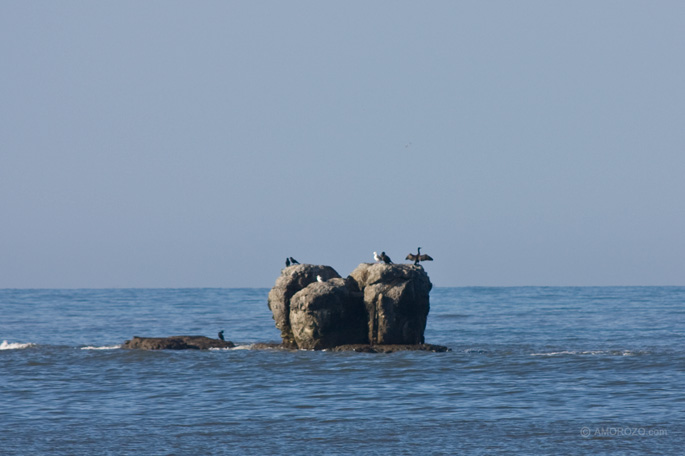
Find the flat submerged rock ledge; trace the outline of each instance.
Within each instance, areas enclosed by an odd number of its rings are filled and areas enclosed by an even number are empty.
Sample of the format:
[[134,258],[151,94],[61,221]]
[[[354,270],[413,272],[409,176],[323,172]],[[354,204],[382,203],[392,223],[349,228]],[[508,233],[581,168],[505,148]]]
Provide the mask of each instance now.
[[[202,350],[228,348],[235,348],[236,346],[233,342],[210,338],[202,336],[143,337],[135,336],[130,340],[125,341],[121,348],[128,349],[151,350]],[[397,344],[381,345],[359,344],[347,344],[329,348],[324,351],[339,352],[348,351],[366,353],[391,353],[403,351],[447,352],[452,350],[447,347],[431,344]],[[287,346],[281,343],[254,343],[249,346],[249,350],[275,350],[298,351],[299,349]]]
[[[347,351],[369,353],[392,353],[402,351],[422,351],[439,353],[453,351],[445,346],[430,344],[392,344],[382,345],[360,344],[345,344],[321,350],[319,351],[342,352]],[[278,350],[296,351],[304,349],[294,348],[284,344],[272,343],[255,343],[250,346],[250,349],[257,350],[280,349]]]
[[232,348],[236,345],[229,341],[223,341],[219,339],[214,339],[204,336],[183,336],[159,337],[144,337],[135,336],[130,340],[126,340],[121,348],[128,349],[159,350],[207,350],[211,348]]
[[448,352],[452,350],[447,347],[433,344],[423,344],[411,345],[401,344],[379,345],[357,344],[351,344],[347,345],[343,345],[332,348],[328,350],[337,352],[348,351],[371,353],[392,353],[400,351],[416,351],[439,352]]

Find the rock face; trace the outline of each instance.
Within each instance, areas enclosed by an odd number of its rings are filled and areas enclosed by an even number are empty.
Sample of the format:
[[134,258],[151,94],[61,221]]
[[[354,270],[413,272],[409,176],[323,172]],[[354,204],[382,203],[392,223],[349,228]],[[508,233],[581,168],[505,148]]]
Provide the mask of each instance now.
[[317,283],[317,275],[320,275],[324,280],[328,280],[332,278],[340,278],[340,276],[332,267],[328,266],[304,264],[299,264],[286,267],[282,271],[281,275],[276,281],[275,285],[268,294],[268,306],[272,312],[276,327],[280,330],[284,346],[290,348],[298,348],[290,324],[290,307],[291,299],[296,293],[305,288],[312,283]]
[[424,344],[424,333],[429,311],[429,295],[432,285],[425,271],[420,265],[404,264],[377,264],[361,263],[350,275],[364,295],[364,301],[368,318],[368,337],[371,344]]
[[[324,349],[344,345],[418,345],[424,342],[424,333],[429,307],[429,295],[432,285],[422,267],[408,264],[381,264],[361,263],[347,279],[343,279],[329,266],[303,264],[286,267],[270,292],[268,302],[285,347],[307,349]],[[323,278],[325,282],[316,282],[317,274]]]
[[292,296],[290,303],[290,325],[295,342],[300,349],[322,349],[348,343],[356,343],[360,344],[369,343],[366,334],[366,318],[362,295],[356,288],[355,284],[340,278],[334,278],[324,282],[313,282]]
[[150,338],[134,336],[131,340],[125,341],[121,348],[130,349],[157,350],[167,349],[172,350],[197,349],[224,348],[231,348],[235,346],[231,341],[223,341],[219,339],[213,339],[203,336],[176,336],[161,338]]

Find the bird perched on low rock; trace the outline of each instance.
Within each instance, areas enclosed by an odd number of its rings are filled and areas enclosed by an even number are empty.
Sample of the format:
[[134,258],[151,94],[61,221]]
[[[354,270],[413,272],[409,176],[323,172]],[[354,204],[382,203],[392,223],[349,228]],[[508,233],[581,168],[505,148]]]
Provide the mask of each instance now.
[[377,263],[378,262],[382,261],[380,257],[375,250],[373,253],[374,259]]
[[433,261],[433,258],[426,254],[421,254],[420,249],[421,251],[421,247],[418,247],[417,252],[417,254],[415,255],[411,253],[407,255],[406,260],[414,261],[415,266],[416,265],[422,261]]
[[393,263],[390,258],[386,255],[384,251],[382,253],[381,251],[380,257],[381,261],[382,261],[386,264],[393,264]]
[[289,257],[289,259],[292,265],[299,264],[300,264],[299,262],[292,257]]
[[316,280],[317,278],[317,282],[324,282],[324,279],[319,275],[317,275]]
[[220,330],[218,334],[218,338],[223,341],[225,341],[224,334],[224,330]]
[[287,257],[285,263],[287,268],[288,267],[292,264],[291,263],[289,257],[288,259]]

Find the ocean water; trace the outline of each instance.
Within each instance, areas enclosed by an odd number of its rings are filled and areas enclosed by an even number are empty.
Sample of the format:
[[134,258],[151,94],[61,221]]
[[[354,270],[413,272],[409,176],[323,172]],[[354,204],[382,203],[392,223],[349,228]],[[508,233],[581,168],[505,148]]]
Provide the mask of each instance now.
[[[620,454],[684,454],[685,427],[685,287],[610,287],[588,288],[524,287],[520,288],[434,288],[425,341],[450,347],[447,353],[402,352],[390,354],[346,353],[249,349],[251,343],[280,340],[266,303],[269,289],[0,290],[0,455],[287,455]],[[204,335],[214,337],[221,328],[237,349],[201,351],[128,351],[118,347],[132,336]]]

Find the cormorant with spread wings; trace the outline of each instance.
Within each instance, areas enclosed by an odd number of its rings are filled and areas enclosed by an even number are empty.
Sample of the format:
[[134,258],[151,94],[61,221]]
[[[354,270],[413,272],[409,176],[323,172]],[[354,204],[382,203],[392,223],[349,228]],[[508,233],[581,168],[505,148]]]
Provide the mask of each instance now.
[[433,258],[426,254],[421,254],[420,249],[421,251],[421,247],[418,247],[418,250],[416,255],[415,255],[411,253],[407,255],[406,260],[414,261],[415,266],[416,265],[422,261],[433,261]]

